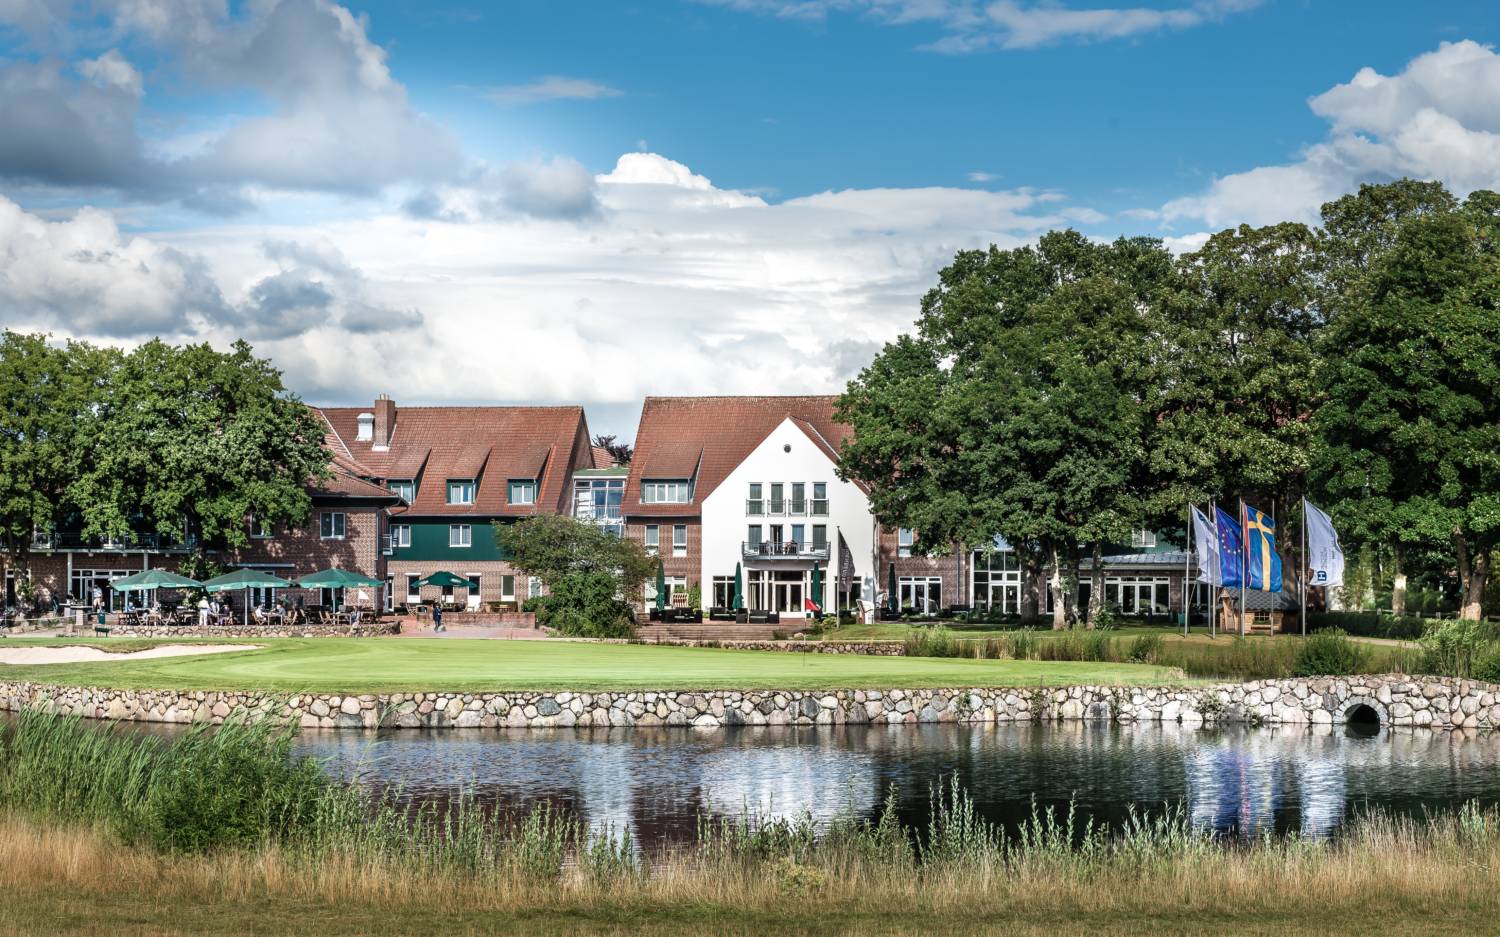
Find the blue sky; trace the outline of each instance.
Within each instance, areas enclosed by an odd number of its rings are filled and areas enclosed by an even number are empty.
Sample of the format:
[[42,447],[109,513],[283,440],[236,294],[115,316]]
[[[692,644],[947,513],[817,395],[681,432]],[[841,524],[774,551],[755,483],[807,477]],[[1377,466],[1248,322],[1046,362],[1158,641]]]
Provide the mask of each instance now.
[[1316,219],[1318,204],[1359,184],[1407,175],[1441,179],[1459,192],[1500,185],[1500,19],[1492,3],[1318,2],[1307,0],[691,0],[638,3],[369,4],[298,0],[228,5],[206,0],[0,0],[0,195],[0,302],[9,324],[126,345],[151,337],[222,342],[245,335],[311,400],[353,404],[381,392],[416,401],[584,401],[601,427],[626,435],[642,394],[833,391],[915,317],[917,299],[955,249],[1027,243],[1049,228],[1071,225],[1097,236],[1154,233],[1184,251],[1227,224]]

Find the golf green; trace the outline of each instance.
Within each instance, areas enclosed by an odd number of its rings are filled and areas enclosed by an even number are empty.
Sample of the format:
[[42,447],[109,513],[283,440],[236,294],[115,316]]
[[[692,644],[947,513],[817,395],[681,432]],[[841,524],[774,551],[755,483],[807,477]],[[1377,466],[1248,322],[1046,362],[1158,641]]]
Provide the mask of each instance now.
[[132,688],[352,693],[527,690],[580,691],[659,690],[850,689],[1089,684],[1156,684],[1182,682],[1180,671],[1132,664],[890,657],[525,640],[288,638],[264,640],[260,649],[202,656],[54,664],[0,666],[0,680]]

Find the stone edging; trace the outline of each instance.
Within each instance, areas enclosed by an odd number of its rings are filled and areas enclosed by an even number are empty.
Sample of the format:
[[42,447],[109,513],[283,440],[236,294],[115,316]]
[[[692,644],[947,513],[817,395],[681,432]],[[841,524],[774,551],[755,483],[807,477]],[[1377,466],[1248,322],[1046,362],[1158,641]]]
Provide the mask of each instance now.
[[89,718],[170,723],[218,722],[236,711],[308,727],[487,727],[811,725],[1084,720],[1197,724],[1220,722],[1298,725],[1343,723],[1354,706],[1369,705],[1385,725],[1475,729],[1500,727],[1500,686],[1465,680],[1366,675],[1357,677],[1268,680],[1200,687],[1115,687],[1001,688],[790,691],[710,691],[405,693],[359,695],[107,689],[17,682],[0,683],[0,711],[36,706]]
[[[110,626],[110,637],[164,637],[169,638],[214,637],[246,638],[259,637],[364,637],[400,634],[400,621],[386,621],[373,624],[365,624],[352,628],[348,625],[307,624],[290,627],[277,625],[185,626],[168,625],[152,626]],[[87,636],[91,628],[86,624],[80,635]]]
[[620,640],[620,643],[704,648],[833,654],[846,654],[876,656],[906,656],[905,642],[887,641],[855,641],[833,642],[785,640],[746,641],[742,640],[680,639],[654,640],[644,639]]

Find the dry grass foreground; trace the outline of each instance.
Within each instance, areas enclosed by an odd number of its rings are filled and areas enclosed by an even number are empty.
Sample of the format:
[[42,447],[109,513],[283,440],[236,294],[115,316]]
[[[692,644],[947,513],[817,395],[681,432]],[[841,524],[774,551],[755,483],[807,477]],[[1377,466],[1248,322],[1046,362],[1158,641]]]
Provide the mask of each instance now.
[[1264,844],[1241,850],[1210,849],[1184,857],[1110,862],[1082,876],[1066,861],[923,869],[918,875],[851,858],[839,868],[815,869],[781,863],[704,866],[699,860],[671,859],[627,886],[595,884],[575,869],[541,882],[498,872],[420,876],[379,859],[329,858],[313,866],[275,848],[200,856],[177,856],[130,848],[91,828],[50,826],[10,815],[0,822],[0,935],[413,935],[512,934],[667,935],[1000,934],[1035,937],[1071,934],[1140,935],[1488,934],[1500,927],[1500,836],[1466,842],[1455,822],[1438,827],[1375,820],[1356,827],[1340,845]]

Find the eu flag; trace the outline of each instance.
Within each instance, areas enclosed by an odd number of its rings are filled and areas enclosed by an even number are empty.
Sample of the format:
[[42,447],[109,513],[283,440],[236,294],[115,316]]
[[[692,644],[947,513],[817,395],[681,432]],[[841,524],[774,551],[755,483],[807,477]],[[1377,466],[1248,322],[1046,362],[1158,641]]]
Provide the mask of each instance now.
[[1236,520],[1221,509],[1215,508],[1215,523],[1219,542],[1220,580],[1223,587],[1238,588],[1243,586],[1244,547],[1240,525]]
[[1247,505],[1245,509],[1245,531],[1248,546],[1247,579],[1246,586],[1253,590],[1277,592],[1282,591],[1282,574],[1281,561],[1275,547],[1275,522],[1262,512]]

